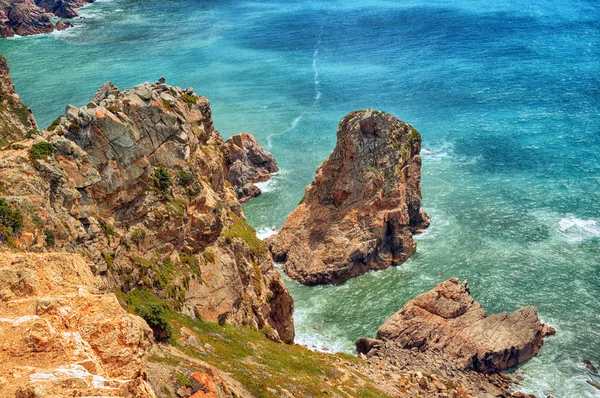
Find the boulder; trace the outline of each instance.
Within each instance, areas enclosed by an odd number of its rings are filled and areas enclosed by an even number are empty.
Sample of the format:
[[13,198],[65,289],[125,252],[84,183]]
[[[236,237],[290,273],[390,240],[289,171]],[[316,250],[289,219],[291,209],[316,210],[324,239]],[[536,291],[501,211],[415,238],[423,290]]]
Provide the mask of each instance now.
[[[401,348],[438,352],[450,358],[465,369],[471,369],[485,373],[491,373],[515,366],[536,355],[543,344],[544,337],[554,334],[554,329],[540,321],[536,307],[530,306],[521,308],[510,314],[505,313],[490,315],[471,297],[467,282],[459,283],[458,279],[453,278],[439,284],[433,289],[416,297],[388,319],[377,331],[377,340],[393,343]],[[359,344],[360,352],[367,353],[376,343],[366,341]]]
[[268,241],[275,260],[283,262],[283,270],[292,278],[309,285],[331,283],[336,284],[371,270],[381,270],[405,261],[416,251],[416,244],[411,235],[429,226],[429,218],[421,208],[420,180],[421,176],[421,138],[416,129],[389,114],[370,109],[351,113],[341,120],[337,134],[337,143],[332,155],[318,168],[314,182],[306,188],[305,196],[299,205],[288,217],[279,234]]
[[225,155],[226,165],[228,169],[227,179],[233,186],[239,201],[243,203],[260,194],[261,190],[254,183],[269,181],[273,173],[279,171],[274,157],[270,153],[266,151],[256,138],[247,133],[243,133],[230,137],[225,143]]

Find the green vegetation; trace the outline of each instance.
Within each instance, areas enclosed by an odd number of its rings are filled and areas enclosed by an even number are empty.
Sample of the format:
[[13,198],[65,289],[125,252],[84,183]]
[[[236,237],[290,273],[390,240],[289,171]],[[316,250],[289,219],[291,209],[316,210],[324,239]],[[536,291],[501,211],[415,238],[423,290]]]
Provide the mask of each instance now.
[[188,187],[194,180],[194,173],[181,170],[177,175],[179,185],[183,187]]
[[135,308],[135,313],[144,319],[153,330],[155,337],[158,341],[165,341],[171,336],[172,330],[171,325],[167,317],[167,312],[159,303],[149,302],[140,305]]
[[256,236],[256,231],[251,226],[247,224],[246,220],[234,214],[230,214],[234,221],[235,222],[220,234],[224,236],[228,243],[233,242],[237,237],[246,243],[250,249],[253,255],[258,256],[262,255],[266,250],[264,242]]
[[4,198],[0,198],[0,240],[5,242],[11,246],[14,246],[14,235],[18,233],[24,226],[23,215],[19,208],[13,208]]
[[176,376],[177,381],[182,385],[188,387],[192,387],[192,383],[186,375],[182,373],[177,373]]
[[63,116],[59,116],[48,126],[47,130],[50,131],[54,131],[59,124],[60,124],[62,117]]
[[52,247],[55,245],[55,239],[54,232],[50,229],[45,227],[44,232],[45,239],[47,246]]
[[109,253],[105,252],[103,253],[102,254],[103,258],[106,264],[109,269],[112,268],[113,262],[113,255]]
[[102,219],[98,219],[101,228],[109,243],[110,244],[113,237],[117,237],[118,235],[113,225]]
[[54,148],[52,144],[48,142],[40,142],[33,145],[29,151],[30,157],[35,160],[39,159],[46,158],[54,154]]
[[31,139],[34,135],[38,135],[40,134],[39,130],[35,129],[31,129],[27,132],[26,137],[27,138]]
[[134,243],[139,246],[140,243],[144,240],[146,236],[146,232],[144,229],[140,228],[136,228],[132,233],[131,238]]
[[160,167],[155,168],[153,178],[155,185],[160,191],[164,192],[168,190],[172,186],[173,182],[171,175],[168,169],[164,167],[160,166]]
[[[168,329],[170,333],[167,342],[189,356],[200,359],[221,370],[229,373],[255,396],[269,398],[281,397],[280,391],[274,392],[273,388],[283,388],[291,392],[296,396],[307,396],[320,397],[333,395],[372,398],[383,398],[388,397],[375,386],[370,379],[348,366],[344,372],[339,369],[346,363],[365,365],[363,359],[347,354],[328,354],[311,351],[301,346],[276,343],[266,338],[264,332],[244,327],[237,327],[194,320],[176,312],[168,301],[159,299],[148,290],[133,290],[128,293],[116,292],[119,299],[126,309],[141,316],[154,328]],[[195,333],[200,344],[183,346],[180,342],[182,338],[181,331],[182,325]],[[160,357],[150,356],[150,361],[179,367],[182,363],[181,357]],[[207,355],[204,347],[207,343],[212,346],[215,354]],[[175,376],[181,385],[185,385],[186,377]]]
[[197,97],[193,95],[190,95],[183,93],[180,98],[190,107],[193,105],[195,105],[197,102],[198,97]]

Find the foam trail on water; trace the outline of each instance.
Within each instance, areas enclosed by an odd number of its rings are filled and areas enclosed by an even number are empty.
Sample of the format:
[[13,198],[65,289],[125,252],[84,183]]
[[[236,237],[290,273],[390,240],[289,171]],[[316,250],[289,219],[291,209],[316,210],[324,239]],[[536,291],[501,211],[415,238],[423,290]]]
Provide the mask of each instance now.
[[[312,106],[313,107],[317,106],[322,95],[320,88],[319,73],[318,64],[319,48],[322,42],[322,38],[324,26],[322,23],[320,31],[317,42],[313,55],[312,68],[314,73],[313,78],[315,94]],[[304,111],[304,112],[293,120],[290,127],[279,133],[273,134],[268,135],[266,139],[267,143],[266,149],[272,149],[272,142],[271,138],[277,136],[284,134],[291,131],[296,128],[298,124],[304,116],[308,111]]]
[[581,242],[585,240],[597,237],[600,237],[600,228],[594,219],[586,220],[580,219],[574,216],[568,216],[559,220],[559,231],[566,235],[567,239],[572,242]]

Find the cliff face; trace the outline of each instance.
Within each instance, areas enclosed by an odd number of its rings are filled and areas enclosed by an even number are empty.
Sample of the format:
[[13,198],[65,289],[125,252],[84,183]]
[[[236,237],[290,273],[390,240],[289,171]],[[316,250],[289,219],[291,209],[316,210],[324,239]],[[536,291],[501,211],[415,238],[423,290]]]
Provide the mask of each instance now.
[[37,125],[30,109],[21,103],[20,98],[15,91],[12,79],[9,73],[9,67],[5,58],[0,55],[0,146],[5,146],[8,142],[22,139],[27,135],[29,131],[37,129]]
[[0,358],[3,364],[0,368],[0,389],[4,397],[83,396],[155,397],[151,387],[145,380],[144,355],[152,344],[152,332],[143,319],[125,312],[113,294],[102,294],[94,287],[94,279],[89,266],[80,256],[62,253],[38,254],[1,252],[0,259]]
[[536,355],[543,344],[543,338],[554,333],[553,329],[540,321],[535,307],[523,307],[510,314],[488,315],[479,304],[471,296],[466,282],[460,284],[455,277],[439,284],[433,289],[416,297],[388,319],[378,330],[376,338],[382,342],[370,341],[359,341],[359,351],[368,353],[373,346],[385,347],[385,342],[402,349],[415,348],[422,351],[441,353],[455,362],[460,369],[470,369],[485,373],[497,372],[517,365]]
[[305,284],[339,283],[370,270],[381,269],[406,261],[417,249],[411,235],[428,226],[429,220],[427,214],[421,210],[420,172],[421,166],[420,150],[421,146],[421,135],[409,125],[398,120],[395,116],[372,110],[353,112],[341,120],[338,130],[336,147],[330,157],[318,168],[315,179],[307,188],[303,200],[287,219],[279,234],[270,241],[270,247],[276,261],[284,261],[283,269],[291,277]]
[[58,21],[55,26],[51,20],[52,17],[67,18],[72,18],[79,15],[76,9],[88,3],[94,2],[96,0],[0,0],[0,37],[11,37],[15,35],[24,36],[45,33],[49,33],[55,30],[62,30],[73,25],[68,22]]
[[7,150],[0,152],[0,194],[14,210],[22,213],[23,221],[1,230],[5,244],[27,251],[58,250],[82,253],[92,264],[94,274],[109,288],[117,287],[127,292],[133,289],[152,291],[182,313],[208,321],[262,328],[273,338],[293,342],[292,299],[273,264],[269,252],[246,222],[235,193],[227,182],[223,140],[213,126],[209,104],[205,98],[196,96],[192,89],[182,90],[160,82],[122,91],[109,83],[103,85],[89,104],[81,108],[67,106],[65,116],[58,119],[40,136],[14,144]]

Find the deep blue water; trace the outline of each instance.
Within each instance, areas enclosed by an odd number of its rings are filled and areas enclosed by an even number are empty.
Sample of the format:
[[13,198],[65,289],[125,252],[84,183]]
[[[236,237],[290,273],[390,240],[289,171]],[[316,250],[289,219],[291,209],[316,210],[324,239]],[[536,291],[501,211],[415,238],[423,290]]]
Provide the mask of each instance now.
[[600,5],[593,0],[434,1],[224,1],[105,0],[83,9],[86,18],[74,29],[56,34],[0,41],[0,52],[8,58],[17,89],[43,126],[48,125],[68,104],[85,105],[103,81],[110,80],[123,88],[164,76],[171,85],[191,86],[211,100],[216,126],[225,137],[245,130],[257,136],[275,155],[282,171],[267,186],[265,193],[244,207],[249,220],[260,231],[280,226],[300,199],[316,168],[334,148],[337,122],[349,111],[371,107],[393,113],[423,133],[423,204],[432,217],[432,227],[418,238],[418,252],[406,265],[356,278],[340,286],[308,288],[287,280],[296,301],[297,341],[312,347],[351,351],[357,337],[372,336],[380,324],[411,298],[452,275],[470,281],[473,294],[490,312],[512,311],[522,305],[537,305],[541,317],[557,329],[557,336],[548,339],[540,354],[517,370],[525,377],[521,390],[545,397],[593,397],[600,393],[584,381],[600,379],[586,372],[580,361],[590,359],[600,366],[600,184]]

